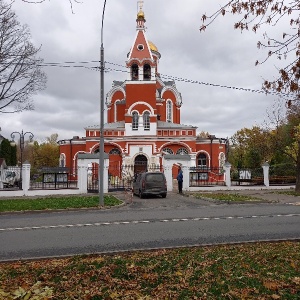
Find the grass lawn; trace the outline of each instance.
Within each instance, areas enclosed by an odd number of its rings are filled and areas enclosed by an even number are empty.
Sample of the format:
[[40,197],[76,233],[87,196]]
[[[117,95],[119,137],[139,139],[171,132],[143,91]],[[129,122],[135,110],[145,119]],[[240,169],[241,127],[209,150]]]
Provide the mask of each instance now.
[[78,256],[67,258],[36,261],[20,261],[0,264],[0,299],[82,299],[89,300],[112,299],[233,299],[300,299],[300,242],[282,242],[278,243],[254,243],[238,245],[222,245],[206,247],[185,248],[126,253],[111,255]]
[[241,202],[258,201],[262,200],[262,199],[250,196],[238,194],[239,193],[224,193],[218,192],[214,193],[210,192],[205,192],[207,193],[195,193],[192,195],[196,198],[201,199],[210,199],[222,201],[231,202]]
[[[73,196],[66,196],[48,197],[44,197],[29,199],[14,199],[0,200],[0,212],[13,211],[39,210],[61,209],[74,208],[90,208],[99,206],[99,196],[80,196],[77,195]],[[122,202],[113,196],[109,195],[104,195],[104,206],[113,206],[120,205]]]

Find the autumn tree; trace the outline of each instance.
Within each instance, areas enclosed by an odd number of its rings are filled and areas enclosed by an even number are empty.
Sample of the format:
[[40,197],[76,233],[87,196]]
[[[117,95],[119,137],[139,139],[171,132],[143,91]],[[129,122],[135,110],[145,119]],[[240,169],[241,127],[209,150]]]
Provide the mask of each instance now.
[[236,132],[231,138],[232,149],[230,152],[230,160],[233,165],[237,167],[260,168],[263,163],[271,160],[272,156],[272,146],[270,136],[270,132],[258,126],[254,126],[251,128],[244,128]]
[[32,168],[32,172],[35,173],[40,169],[44,167],[57,167],[59,164],[59,147],[57,143],[58,134],[53,134],[49,137],[46,137],[45,142],[39,143],[36,140],[32,148],[31,146],[30,153],[28,153],[28,159],[31,164]]
[[40,49],[35,47],[30,41],[31,37],[29,29],[27,25],[22,25],[18,22],[16,14],[12,9],[12,3],[8,4],[3,1],[5,0],[0,0],[0,113],[10,113],[33,109],[31,98],[36,92],[45,88],[46,77],[40,66],[42,60],[36,57]]
[[[210,15],[204,14],[202,17],[202,24],[200,28],[200,32],[206,30],[218,17],[232,14],[241,16],[238,21],[234,23],[234,28],[242,31],[247,31],[252,30],[255,34],[263,30],[262,35],[263,39],[257,42],[257,47],[266,51],[265,59],[260,62],[256,60],[256,65],[268,62],[272,58],[278,59],[285,66],[277,68],[277,77],[263,80],[262,87],[266,93],[271,92],[281,93],[285,98],[288,108],[300,100],[300,89],[299,85],[300,73],[300,0],[250,0],[246,1],[238,0],[231,0],[216,11]],[[298,144],[298,150],[296,162],[296,171],[297,175],[296,186],[296,192],[300,192],[300,140],[295,140]],[[281,38],[279,39],[273,35],[274,29],[278,32],[281,31]]]

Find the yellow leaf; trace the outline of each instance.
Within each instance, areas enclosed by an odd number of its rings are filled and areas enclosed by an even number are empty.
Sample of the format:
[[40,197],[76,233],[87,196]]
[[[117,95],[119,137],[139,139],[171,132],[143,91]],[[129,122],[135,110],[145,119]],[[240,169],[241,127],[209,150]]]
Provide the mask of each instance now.
[[30,290],[25,296],[23,299],[26,300],[30,299],[32,293],[31,292]]
[[119,298],[119,294],[116,292],[114,292],[110,294],[110,298],[113,299],[117,298],[118,296]]
[[280,299],[280,296],[275,294],[274,293],[271,297],[271,298],[277,300],[275,299]]
[[296,265],[294,261],[291,261],[291,267],[295,269],[296,269],[297,266]]
[[178,276],[183,276],[183,272],[182,274],[180,271],[178,271],[174,274]]
[[300,277],[294,277],[292,280],[292,282],[297,283],[295,284],[300,285]]

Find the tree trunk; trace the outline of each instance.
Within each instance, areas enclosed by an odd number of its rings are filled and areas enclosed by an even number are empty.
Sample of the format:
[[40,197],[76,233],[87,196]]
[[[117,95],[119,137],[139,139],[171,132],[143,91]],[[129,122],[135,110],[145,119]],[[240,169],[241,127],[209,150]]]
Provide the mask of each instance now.
[[296,183],[295,192],[300,194],[300,139],[298,142],[298,151],[297,156],[296,173]]

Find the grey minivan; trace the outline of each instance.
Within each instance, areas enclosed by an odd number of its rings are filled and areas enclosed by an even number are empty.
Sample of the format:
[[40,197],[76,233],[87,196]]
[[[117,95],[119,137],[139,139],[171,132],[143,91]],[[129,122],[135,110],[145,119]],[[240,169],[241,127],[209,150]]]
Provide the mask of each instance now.
[[137,175],[134,180],[133,185],[133,193],[137,195],[141,198],[142,198],[147,195],[159,195],[163,198],[166,198],[167,194],[167,186],[166,179],[164,173],[160,172],[144,172],[137,174]]

